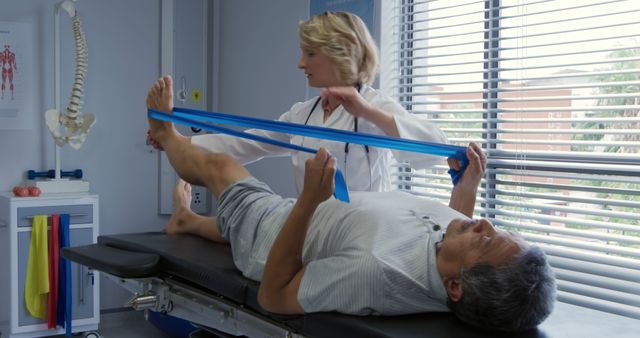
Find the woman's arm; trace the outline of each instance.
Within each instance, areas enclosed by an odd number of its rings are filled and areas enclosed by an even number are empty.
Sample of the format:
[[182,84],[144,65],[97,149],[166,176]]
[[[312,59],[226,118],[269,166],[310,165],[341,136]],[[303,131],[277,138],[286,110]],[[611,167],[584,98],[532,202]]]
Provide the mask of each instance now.
[[[286,148],[229,135],[223,134],[204,134],[200,135],[195,135],[191,137],[191,143],[213,153],[224,153],[229,155],[243,165],[259,160],[265,157],[283,156],[290,153],[290,150]],[[254,129],[250,129],[245,132],[260,136],[279,140],[283,142],[290,142],[290,136],[287,134]]]
[[[224,153],[230,155],[237,161],[244,165],[261,159],[265,157],[270,157],[285,156],[291,154],[291,150],[274,145],[220,133],[207,133],[190,136],[188,136],[192,144],[196,145],[212,153]],[[267,138],[276,140],[287,143],[291,143],[291,135],[283,133],[257,129],[247,129],[245,132]],[[312,103],[308,101],[295,103],[289,111],[281,115],[277,120],[283,122],[295,122],[301,109],[303,110]],[[163,150],[159,143],[152,138],[147,131],[147,143],[158,150]]]
[[331,97],[338,103],[342,105],[347,112],[354,116],[366,119],[373,123],[387,135],[395,137],[400,137],[395,120],[392,114],[383,110],[379,107],[373,105],[363,98],[355,87],[346,86],[342,87],[330,87],[323,89],[320,96],[324,99]]
[[[388,136],[436,143],[447,144],[448,140],[443,132],[431,121],[409,113],[395,100],[377,91],[373,93],[365,93],[364,97],[353,87],[330,87],[324,89],[321,95],[325,98],[331,97],[342,105],[351,115],[362,118],[370,122],[381,131]],[[396,150],[391,150],[396,160],[410,162],[412,167],[418,169],[427,168],[443,163],[442,157],[418,153]],[[362,131],[377,133],[377,130],[366,130],[363,127]]]

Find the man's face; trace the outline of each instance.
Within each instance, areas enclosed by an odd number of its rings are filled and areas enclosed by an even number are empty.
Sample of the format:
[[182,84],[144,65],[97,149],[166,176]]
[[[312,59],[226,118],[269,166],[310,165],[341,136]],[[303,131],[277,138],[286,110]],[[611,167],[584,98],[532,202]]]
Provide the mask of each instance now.
[[480,263],[498,266],[507,263],[513,256],[522,251],[527,245],[522,239],[513,233],[496,230],[492,224],[486,219],[465,220],[461,219],[455,219],[449,224],[444,238],[439,247],[438,254],[438,262],[445,271],[441,271],[450,276],[458,275],[461,268],[468,269]]

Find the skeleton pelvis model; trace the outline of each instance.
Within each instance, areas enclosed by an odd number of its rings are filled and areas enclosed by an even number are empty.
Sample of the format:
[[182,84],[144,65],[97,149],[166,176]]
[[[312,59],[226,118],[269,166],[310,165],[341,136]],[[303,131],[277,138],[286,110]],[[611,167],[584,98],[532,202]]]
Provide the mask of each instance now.
[[61,112],[55,109],[51,109],[45,112],[45,118],[46,124],[54,139],[57,145],[61,147],[68,143],[73,149],[79,149],[87,138],[90,128],[95,124],[96,120],[94,114],[80,112],[82,102],[84,82],[88,63],[88,56],[85,37],[81,27],[81,23],[79,18],[71,1],[64,1],[60,6],[71,15],[75,40],[76,59],[74,83],[71,92],[71,96],[68,104],[65,110]]

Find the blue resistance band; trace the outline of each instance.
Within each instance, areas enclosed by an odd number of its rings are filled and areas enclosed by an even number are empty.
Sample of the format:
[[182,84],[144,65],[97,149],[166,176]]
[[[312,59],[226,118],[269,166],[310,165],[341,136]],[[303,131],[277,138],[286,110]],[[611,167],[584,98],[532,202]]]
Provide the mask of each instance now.
[[[267,130],[316,138],[401,150],[450,157],[458,160],[461,164],[461,169],[458,171],[450,169],[449,173],[455,186],[469,162],[466,156],[466,148],[457,146],[405,139],[359,132],[354,132],[314,126],[218,113],[175,107],[172,115],[149,109],[148,116],[155,119],[199,128],[210,131],[218,132],[254,140],[295,150],[316,154],[317,150],[240,131],[204,123],[209,122]],[[338,170],[336,174],[334,195],[339,199],[348,202],[348,190],[342,174]]]

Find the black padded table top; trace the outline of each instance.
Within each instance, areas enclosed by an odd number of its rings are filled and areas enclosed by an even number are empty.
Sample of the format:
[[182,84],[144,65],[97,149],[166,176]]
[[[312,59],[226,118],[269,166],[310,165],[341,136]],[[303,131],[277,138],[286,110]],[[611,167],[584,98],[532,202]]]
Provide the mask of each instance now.
[[[138,256],[132,253],[155,254],[159,256],[157,269],[159,273],[173,276],[214,294],[222,295],[261,315],[281,323],[306,337],[430,337],[437,338],[460,337],[512,337],[516,338],[543,337],[578,337],[582,338],[601,337],[637,337],[636,333],[640,332],[640,321],[617,316],[562,303],[557,303],[554,313],[537,329],[525,332],[515,333],[484,332],[468,326],[457,320],[451,313],[428,313],[399,316],[353,316],[334,313],[313,313],[300,316],[281,316],[270,314],[261,309],[257,302],[258,283],[243,277],[233,264],[230,248],[226,245],[210,242],[195,236],[185,235],[168,235],[157,232],[102,236],[98,238],[99,245],[131,252],[134,259],[130,265],[149,263],[150,256]],[[151,269],[147,264],[145,269]]]
[[106,272],[124,278],[135,278],[137,279],[157,276],[159,272],[159,266],[160,256],[153,253],[133,252],[99,244],[92,244],[70,248],[61,248],[62,257],[69,260],[92,268],[96,270]]
[[158,270],[165,274],[179,277],[206,289],[242,304],[246,303],[246,298],[248,285],[257,283],[242,276],[241,272],[234,266],[230,246],[211,242],[196,236],[184,235],[169,235],[159,232],[150,232],[118,235],[98,236],[98,243],[107,246],[135,252],[141,252],[158,254],[160,258]]

